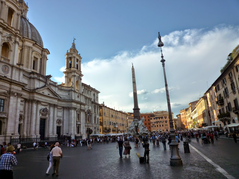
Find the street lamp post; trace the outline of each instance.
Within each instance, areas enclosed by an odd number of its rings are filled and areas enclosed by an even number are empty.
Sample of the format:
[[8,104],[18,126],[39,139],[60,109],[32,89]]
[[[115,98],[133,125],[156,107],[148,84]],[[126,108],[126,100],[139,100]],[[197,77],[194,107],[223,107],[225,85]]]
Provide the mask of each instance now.
[[171,149],[171,153],[170,164],[172,166],[180,166],[182,165],[182,161],[179,155],[178,150],[178,144],[175,140],[175,131],[173,127],[173,123],[171,109],[169,94],[168,90],[168,86],[166,77],[165,66],[165,60],[163,55],[162,48],[164,45],[162,41],[161,40],[160,32],[158,32],[158,38],[159,40],[158,47],[160,47],[161,51],[161,60],[164,74],[165,86],[166,94],[168,109],[169,116],[170,128],[170,135],[172,140],[170,144]]

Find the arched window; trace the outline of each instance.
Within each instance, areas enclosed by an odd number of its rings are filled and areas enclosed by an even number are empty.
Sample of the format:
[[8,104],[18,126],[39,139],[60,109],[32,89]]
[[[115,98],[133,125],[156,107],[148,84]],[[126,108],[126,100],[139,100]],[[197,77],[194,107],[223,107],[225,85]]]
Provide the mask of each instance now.
[[38,58],[34,57],[33,62],[33,64],[32,69],[37,71]]
[[79,90],[79,81],[77,79],[76,84],[76,89]]
[[2,121],[0,119],[0,135],[2,135]]
[[7,21],[8,25],[12,26],[13,18],[14,10],[10,8],[8,10],[8,17]]
[[7,43],[3,43],[2,48],[2,52],[1,56],[6,57],[4,58],[8,58],[10,49],[8,44]]
[[76,64],[76,68],[78,71],[78,60],[77,58]]
[[69,68],[73,67],[72,66],[72,63],[70,59],[69,64]]

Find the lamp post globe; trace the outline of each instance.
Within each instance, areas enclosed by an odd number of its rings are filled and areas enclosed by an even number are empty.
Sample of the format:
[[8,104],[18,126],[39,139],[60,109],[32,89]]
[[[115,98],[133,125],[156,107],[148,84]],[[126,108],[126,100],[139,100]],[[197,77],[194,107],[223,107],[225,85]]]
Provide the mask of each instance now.
[[158,47],[160,47],[161,51],[161,59],[164,75],[165,87],[167,102],[169,116],[170,128],[170,135],[172,140],[170,144],[171,149],[171,153],[170,164],[172,166],[180,166],[182,165],[182,161],[179,155],[178,150],[178,144],[175,139],[175,130],[174,130],[172,117],[170,101],[168,87],[166,76],[165,67],[165,60],[163,55],[162,48],[164,45],[164,44],[161,39],[160,32],[158,32],[158,38],[159,40]]

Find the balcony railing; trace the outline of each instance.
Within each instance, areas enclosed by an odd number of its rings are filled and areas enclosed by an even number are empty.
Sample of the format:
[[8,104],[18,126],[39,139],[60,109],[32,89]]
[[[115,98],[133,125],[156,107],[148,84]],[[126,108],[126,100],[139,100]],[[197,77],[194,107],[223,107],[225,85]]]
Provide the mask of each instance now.
[[239,114],[239,107],[238,106],[233,108],[233,111],[235,114]]
[[225,113],[222,113],[217,116],[219,120],[227,119],[231,119],[229,118],[231,117],[229,112]]
[[221,98],[217,101],[217,104],[221,106],[224,105],[224,100],[225,99]]

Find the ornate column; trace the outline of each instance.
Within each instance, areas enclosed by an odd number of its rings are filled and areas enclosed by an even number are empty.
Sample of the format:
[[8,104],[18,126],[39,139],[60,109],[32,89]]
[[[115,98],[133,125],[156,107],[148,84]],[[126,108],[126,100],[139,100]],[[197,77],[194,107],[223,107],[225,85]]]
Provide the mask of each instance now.
[[84,106],[81,106],[81,128],[82,138],[86,138],[87,134],[86,136],[86,130],[85,125],[86,117],[85,119],[86,114],[85,116]]
[[1,57],[2,45],[1,46],[2,42],[2,35],[3,31],[2,33],[3,30],[0,26],[0,59]]
[[13,61],[13,65],[17,65],[18,59],[18,50],[19,42],[19,38],[17,37],[14,43],[14,48]]
[[25,99],[24,104],[24,114],[23,129],[23,136],[21,137],[27,137],[29,133],[28,134],[27,130],[29,127],[28,128],[29,120],[29,110],[30,106],[29,105],[29,101]]
[[56,128],[55,130],[56,126],[56,122],[54,116],[54,105],[49,105],[49,108],[50,112],[48,120],[49,120],[49,133],[51,136],[51,137],[56,135]]
[[19,115],[18,116],[17,118],[17,114],[19,114],[19,110],[18,108],[17,93],[15,92],[10,92],[9,105],[8,117],[7,124],[7,131],[6,135],[9,136],[11,136],[15,134],[15,129],[16,121],[16,117],[18,120]]
[[69,135],[70,133],[71,137],[75,137],[75,130],[74,129],[76,121],[75,120],[74,113],[76,113],[74,109],[75,108],[70,108],[69,111],[68,125],[69,127],[68,126],[69,131]]
[[15,127],[14,134],[15,136],[19,136],[18,131],[19,123],[20,115],[20,111],[21,97],[22,95],[18,93],[17,92],[16,99],[17,97],[16,102],[17,100],[16,106],[16,110],[15,123]]
[[39,133],[40,126],[40,122],[39,107],[39,101],[36,101],[36,105],[35,116],[35,134],[37,138],[40,138],[40,131]]
[[31,110],[30,115],[31,113],[30,118],[30,137],[34,138],[36,137],[35,133],[36,134],[35,128],[35,124],[36,118],[35,119],[36,115],[36,105],[37,101],[33,100],[31,102]]

